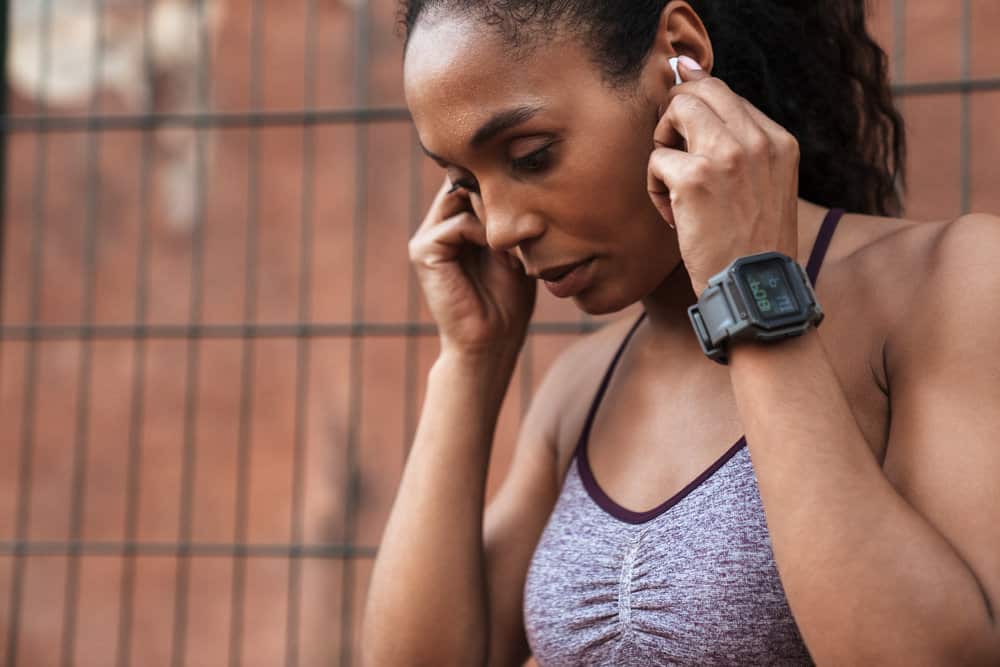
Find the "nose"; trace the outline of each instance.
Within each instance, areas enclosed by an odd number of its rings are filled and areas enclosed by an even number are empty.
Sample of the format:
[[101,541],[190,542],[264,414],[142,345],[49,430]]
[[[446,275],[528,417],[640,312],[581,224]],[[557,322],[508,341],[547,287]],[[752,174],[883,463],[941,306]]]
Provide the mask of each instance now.
[[540,236],[544,230],[543,217],[529,207],[519,205],[510,198],[489,200],[483,197],[484,215],[483,219],[486,232],[487,243],[492,249],[500,251],[511,251],[530,239]]

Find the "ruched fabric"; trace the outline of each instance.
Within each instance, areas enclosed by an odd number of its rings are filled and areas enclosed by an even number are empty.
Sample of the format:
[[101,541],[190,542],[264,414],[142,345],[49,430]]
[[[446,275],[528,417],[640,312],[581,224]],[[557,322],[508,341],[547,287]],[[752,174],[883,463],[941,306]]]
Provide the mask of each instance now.
[[524,608],[528,639],[537,661],[543,667],[615,665],[812,665],[789,608],[774,563],[764,515],[748,450],[741,439],[715,473],[658,516],[645,523],[631,524],[609,514],[591,498],[579,474],[579,461],[570,467],[559,501],[539,543],[527,577]]

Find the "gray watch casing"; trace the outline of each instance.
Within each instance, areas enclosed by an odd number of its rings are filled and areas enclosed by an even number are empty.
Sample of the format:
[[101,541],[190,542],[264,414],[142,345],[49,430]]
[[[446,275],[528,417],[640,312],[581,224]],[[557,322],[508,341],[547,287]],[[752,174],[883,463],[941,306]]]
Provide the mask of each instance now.
[[732,340],[750,340],[762,342],[773,342],[801,335],[811,326],[818,326],[825,316],[816,299],[814,289],[804,269],[790,257],[775,251],[737,258],[725,269],[711,278],[697,303],[688,309],[688,315],[705,355],[721,364],[728,364],[728,343]]

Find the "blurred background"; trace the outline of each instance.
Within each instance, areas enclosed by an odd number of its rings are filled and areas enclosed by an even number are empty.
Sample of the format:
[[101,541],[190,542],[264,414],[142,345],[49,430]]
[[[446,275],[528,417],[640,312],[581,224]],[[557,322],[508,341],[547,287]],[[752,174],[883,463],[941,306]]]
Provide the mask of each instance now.
[[[4,63],[0,255],[0,643],[5,666],[349,665],[356,662],[358,629],[370,568],[399,479],[437,342],[406,260],[406,242],[444,176],[418,149],[401,92],[401,47],[392,0],[6,0],[0,22]],[[971,210],[1000,212],[1000,4],[994,0],[878,0],[872,3],[872,29],[890,56],[894,89],[907,121],[910,150],[907,218],[941,220]],[[501,420],[489,484],[492,494],[505,473],[519,418],[545,368],[570,339],[600,324],[544,294]]]

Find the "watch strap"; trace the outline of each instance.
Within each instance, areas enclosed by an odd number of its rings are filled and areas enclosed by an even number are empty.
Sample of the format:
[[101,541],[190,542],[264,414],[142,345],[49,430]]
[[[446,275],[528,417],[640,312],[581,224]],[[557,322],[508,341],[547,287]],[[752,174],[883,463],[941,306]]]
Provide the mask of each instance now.
[[740,325],[740,320],[733,311],[724,283],[711,284],[711,281],[697,303],[688,309],[688,315],[703,351],[709,358],[721,364],[727,364],[728,360],[724,343]]
[[[736,259],[721,272],[712,277],[697,303],[688,309],[689,318],[704,353],[711,359],[723,365],[728,364],[728,345],[730,341],[747,339],[762,342],[773,342],[801,335],[811,326],[818,326],[823,318],[822,310],[817,302],[811,282],[805,270],[795,261],[783,254],[771,252]],[[783,322],[780,327],[764,322],[747,307],[743,294],[737,285],[737,266],[760,261],[772,260],[776,258],[783,259],[787,268],[786,277],[797,284],[794,288],[802,307],[801,317]]]

